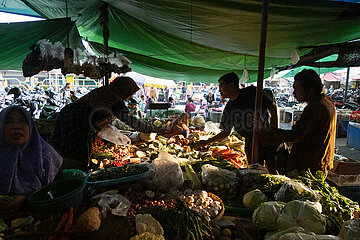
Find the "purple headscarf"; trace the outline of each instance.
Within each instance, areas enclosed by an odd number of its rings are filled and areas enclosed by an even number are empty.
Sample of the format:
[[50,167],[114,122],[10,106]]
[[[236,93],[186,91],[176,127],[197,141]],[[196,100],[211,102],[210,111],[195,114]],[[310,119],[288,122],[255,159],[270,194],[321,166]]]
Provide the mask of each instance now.
[[[62,164],[62,157],[40,136],[34,123],[29,113],[21,107],[17,106],[10,106],[0,112],[0,190],[0,194],[5,194],[26,195],[47,184],[52,182]],[[5,121],[8,114],[14,109],[19,109],[25,116],[29,125],[30,132],[29,139],[25,145],[16,147],[8,144],[5,140],[4,131]]]

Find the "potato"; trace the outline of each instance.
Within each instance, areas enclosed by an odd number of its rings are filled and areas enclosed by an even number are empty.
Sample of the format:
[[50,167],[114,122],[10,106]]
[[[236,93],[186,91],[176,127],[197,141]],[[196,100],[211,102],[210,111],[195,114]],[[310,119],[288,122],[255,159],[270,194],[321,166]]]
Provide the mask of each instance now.
[[96,231],[100,228],[101,222],[101,215],[99,210],[97,207],[94,207],[90,208],[79,216],[76,220],[74,224],[73,229],[74,232],[83,233],[89,233],[95,231]]
[[226,237],[231,238],[232,234],[231,230],[227,228],[225,229],[223,229],[221,233],[221,235]]
[[212,231],[215,238],[216,238],[220,237],[221,233],[219,229],[213,228]]

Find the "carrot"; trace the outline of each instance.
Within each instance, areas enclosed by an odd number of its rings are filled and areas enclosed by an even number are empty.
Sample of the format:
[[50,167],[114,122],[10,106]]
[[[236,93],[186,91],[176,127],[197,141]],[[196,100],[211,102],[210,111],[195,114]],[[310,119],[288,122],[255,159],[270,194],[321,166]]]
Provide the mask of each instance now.
[[232,150],[227,148],[227,149],[219,151],[219,153],[226,154],[232,153]]
[[[72,226],[74,216],[73,213],[73,207],[70,207],[68,215],[69,215],[65,226],[64,229],[64,231],[70,231]],[[61,236],[56,240],[69,240],[71,239],[69,234],[65,234]]]
[[[67,221],[69,213],[67,213],[63,214],[63,215],[55,229],[55,233],[57,231],[61,231],[64,227]],[[52,235],[47,239],[49,240],[53,240],[56,238],[54,237],[56,236]]]
[[223,159],[236,158],[240,155],[236,153],[227,153],[229,154],[224,154],[222,155]]
[[73,221],[74,216],[73,213],[73,207],[70,207],[69,211],[69,215],[68,220],[65,226],[64,231],[69,231],[71,228]]
[[242,168],[240,164],[233,160],[230,160],[232,164],[233,164],[238,168]]

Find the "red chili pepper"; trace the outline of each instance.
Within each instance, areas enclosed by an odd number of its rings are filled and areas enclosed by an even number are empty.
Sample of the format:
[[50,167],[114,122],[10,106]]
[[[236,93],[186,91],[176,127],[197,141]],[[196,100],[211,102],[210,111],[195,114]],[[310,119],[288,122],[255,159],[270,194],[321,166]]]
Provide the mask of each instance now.
[[238,168],[242,168],[240,164],[239,164],[235,161],[234,160],[230,160],[230,162],[236,166]]

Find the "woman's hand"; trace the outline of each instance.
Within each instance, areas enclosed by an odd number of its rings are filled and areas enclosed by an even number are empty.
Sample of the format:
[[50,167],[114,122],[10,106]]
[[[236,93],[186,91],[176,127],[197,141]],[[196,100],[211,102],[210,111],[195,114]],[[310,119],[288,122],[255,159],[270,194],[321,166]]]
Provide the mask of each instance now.
[[195,144],[195,148],[198,149],[204,147],[209,144],[207,140],[199,140],[201,141],[197,141]]

